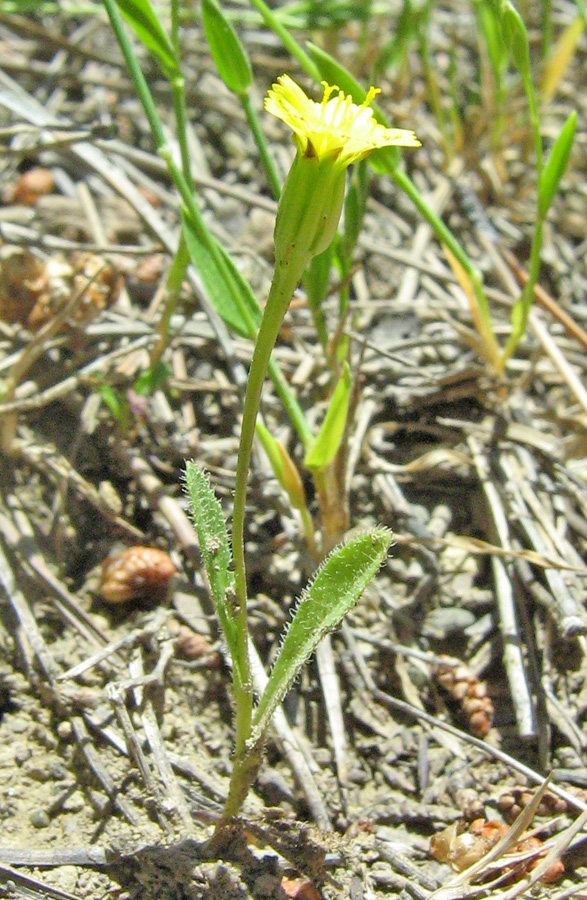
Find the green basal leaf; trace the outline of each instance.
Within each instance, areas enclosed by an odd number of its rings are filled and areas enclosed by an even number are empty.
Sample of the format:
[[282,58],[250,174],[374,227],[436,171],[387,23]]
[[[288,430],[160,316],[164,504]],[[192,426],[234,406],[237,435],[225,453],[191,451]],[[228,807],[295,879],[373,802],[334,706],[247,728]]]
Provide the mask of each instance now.
[[219,620],[233,660],[235,659],[237,625],[230,599],[234,574],[228,569],[231,562],[231,550],[222,508],[211,487],[208,475],[195,462],[191,461],[186,464],[185,485],[197,534],[203,563],[206,571]]
[[262,315],[261,309],[249,285],[237,269],[229,255],[209,231],[203,232],[201,227],[191,217],[184,208],[181,213],[186,243],[191,260],[199,274],[211,302],[218,313],[229,326],[241,336],[251,338],[255,337]]
[[257,420],[255,427],[257,435],[269,459],[274,474],[280,485],[288,494],[293,509],[301,509],[305,507],[305,495],[302,482],[298,470],[284,445],[272,435],[261,420]]
[[321,427],[314,441],[307,452],[303,464],[310,469],[323,469],[333,460],[339,448],[344,432],[347,417],[352,384],[349,366],[346,362],[342,367],[342,372],[331,399],[329,407]]
[[512,307],[510,316],[511,328],[511,332],[508,341],[508,345],[511,345],[515,348],[520,339],[524,336],[532,297],[525,289],[519,298]]
[[574,110],[568,117],[554,144],[542,173],[539,188],[539,215],[544,218],[556,192],[567,165],[573,143],[576,126],[577,115]]
[[475,9],[478,19],[479,29],[483,35],[490,63],[496,83],[500,84],[507,62],[507,53],[495,9],[483,0],[475,0]]
[[165,76],[170,80],[181,77],[179,63],[171,39],[163,27],[156,13],[148,0],[116,0],[121,13],[133,29],[141,42],[153,55]]
[[344,333],[341,336],[336,348],[336,359],[341,366],[349,358],[350,338],[348,334]]
[[391,533],[385,529],[374,529],[352,539],[335,549],[317,571],[313,580],[302,594],[261,698],[254,715],[251,741],[252,745],[263,736],[273,714],[302,668],[324,636],[336,628],[343,618],[356,603],[385,560],[392,538]]
[[210,49],[211,54],[220,76],[228,88],[238,94],[243,94],[248,91],[252,83],[252,72],[250,62],[237,34],[232,25],[226,18],[219,4],[214,0],[202,0],[202,23]]

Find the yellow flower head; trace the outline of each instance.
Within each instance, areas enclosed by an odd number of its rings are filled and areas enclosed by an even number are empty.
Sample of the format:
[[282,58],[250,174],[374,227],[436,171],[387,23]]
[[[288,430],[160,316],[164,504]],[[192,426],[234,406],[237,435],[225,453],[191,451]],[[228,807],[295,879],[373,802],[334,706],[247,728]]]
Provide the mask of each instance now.
[[370,88],[362,104],[356,104],[336,86],[331,86],[323,82],[324,94],[321,102],[312,101],[289,75],[281,75],[269,91],[265,101],[265,109],[286,123],[293,131],[293,136],[299,151],[303,156],[316,158],[320,160],[328,158],[335,160],[345,167],[364,158],[372,151],[387,146],[419,147],[420,143],[412,131],[385,128],[375,120],[370,104],[380,89]]

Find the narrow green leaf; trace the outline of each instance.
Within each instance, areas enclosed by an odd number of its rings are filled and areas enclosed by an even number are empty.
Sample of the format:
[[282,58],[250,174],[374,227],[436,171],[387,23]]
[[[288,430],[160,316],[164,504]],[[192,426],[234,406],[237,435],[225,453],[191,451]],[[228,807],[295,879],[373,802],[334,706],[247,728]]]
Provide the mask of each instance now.
[[187,248],[192,262],[201,278],[211,303],[226,323],[242,337],[255,338],[262,315],[261,309],[249,285],[236,267],[228,254],[211,233],[195,222],[185,209],[182,209],[182,220]]
[[140,41],[153,55],[165,76],[170,80],[181,77],[179,63],[171,39],[163,27],[156,13],[148,0],[115,0],[123,16],[132,27]]
[[522,77],[528,80],[531,76],[531,65],[527,30],[521,17],[511,0],[501,0],[500,9],[500,23],[504,40],[510,52],[512,60]]
[[208,578],[219,620],[233,660],[236,658],[236,637],[237,625],[233,609],[230,603],[230,593],[232,589],[233,576],[229,568],[231,560],[231,551],[225,522],[221,506],[211,487],[208,475],[195,462],[191,461],[186,464],[185,485],[198,538],[202,559]]
[[544,218],[555,194],[568,162],[573,142],[576,126],[577,115],[574,110],[568,117],[552,148],[548,159],[543,170],[539,188],[539,215]]
[[492,5],[479,0],[475,0],[475,9],[478,20],[479,30],[483,36],[496,85],[501,85],[505,69],[508,61],[507,52],[495,10]]
[[304,591],[282,643],[280,651],[254,715],[251,744],[262,737],[274,712],[302,668],[324,636],[336,628],[346,614],[356,603],[385,560],[391,541],[391,533],[385,529],[374,529],[351,539],[348,543],[337,547],[317,571],[313,580]]
[[269,459],[274,475],[282,487],[288,494],[292,508],[300,510],[306,507],[305,493],[299,472],[289,453],[283,444],[272,435],[261,420],[257,420],[255,427],[257,435]]
[[248,56],[239,38],[232,25],[225,16],[219,4],[214,0],[202,0],[202,23],[211,54],[220,76],[228,88],[238,94],[243,94],[248,91],[252,83],[252,71]]
[[340,445],[344,432],[348,411],[352,382],[349,368],[347,362],[343,366],[341,376],[336,386],[323,422],[317,435],[307,452],[303,464],[310,469],[324,469],[334,458]]
[[120,422],[123,417],[123,411],[120,396],[109,384],[104,384],[99,387],[99,393],[103,401],[117,421]]

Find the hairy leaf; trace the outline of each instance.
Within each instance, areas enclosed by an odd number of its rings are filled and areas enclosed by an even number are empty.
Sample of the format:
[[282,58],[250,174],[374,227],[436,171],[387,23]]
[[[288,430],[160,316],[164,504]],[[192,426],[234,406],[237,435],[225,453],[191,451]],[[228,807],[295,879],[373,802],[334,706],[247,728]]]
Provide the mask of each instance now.
[[314,578],[302,595],[283,641],[281,648],[254,716],[251,740],[253,744],[262,737],[273,714],[303,666],[324,636],[338,626],[345,615],[356,603],[376,573],[386,557],[391,541],[391,533],[385,529],[374,529],[352,539],[335,549],[317,571]]
[[191,461],[186,464],[185,483],[203,561],[220,623],[233,659],[236,645],[236,621],[228,594],[232,589],[233,576],[229,569],[231,558],[231,550],[224,517],[220,504],[211,487],[208,475],[195,462]]

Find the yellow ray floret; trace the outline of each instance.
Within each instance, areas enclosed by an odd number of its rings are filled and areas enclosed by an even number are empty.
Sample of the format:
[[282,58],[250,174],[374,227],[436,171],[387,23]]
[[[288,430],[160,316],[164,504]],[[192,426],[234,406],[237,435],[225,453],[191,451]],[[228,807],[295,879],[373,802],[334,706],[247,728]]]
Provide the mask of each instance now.
[[389,146],[419,147],[420,143],[412,131],[384,127],[375,120],[370,104],[380,90],[371,86],[362,104],[356,104],[336,86],[331,86],[323,82],[324,94],[321,102],[312,101],[289,75],[281,75],[269,91],[265,101],[265,109],[283,121],[292,129],[294,138],[299,150],[304,156],[322,159],[331,158],[346,166],[358,161],[376,149]]

